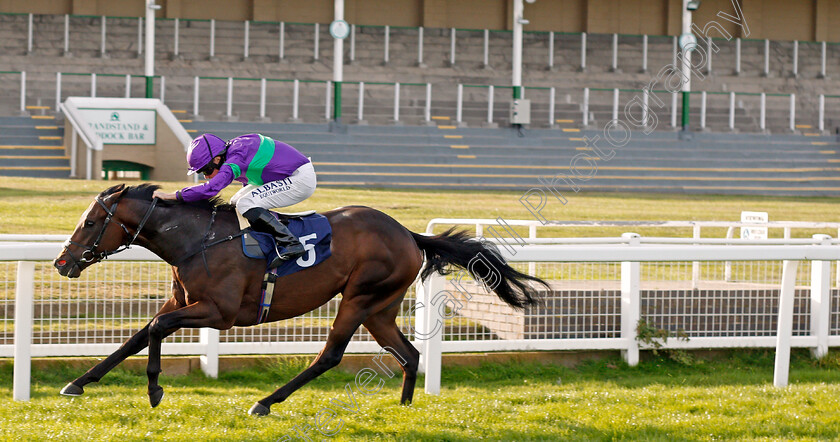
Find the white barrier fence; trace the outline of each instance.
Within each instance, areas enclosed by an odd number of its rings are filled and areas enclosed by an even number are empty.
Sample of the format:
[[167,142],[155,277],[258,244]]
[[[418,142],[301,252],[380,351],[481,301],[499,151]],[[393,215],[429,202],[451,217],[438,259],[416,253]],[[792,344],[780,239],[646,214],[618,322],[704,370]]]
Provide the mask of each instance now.
[[[513,238],[497,238],[507,260],[522,271],[533,262],[535,274],[553,285],[544,305],[519,315],[497,301],[490,307],[474,284],[472,298],[457,298],[451,293],[460,286],[437,275],[405,298],[400,326],[422,353],[421,369],[426,372],[427,392],[439,392],[441,352],[610,349],[621,350],[629,364],[637,363],[640,346],[634,331],[640,317],[671,331],[684,327],[690,338],[689,342],[667,341],[665,348],[752,347],[777,347],[775,385],[786,385],[789,347],[811,347],[816,357],[824,354],[828,346],[840,345],[840,331],[833,324],[831,262],[840,259],[838,241],[826,237],[748,241],[728,239],[642,238],[629,234],[619,238],[550,238],[565,245],[521,244]],[[169,267],[145,250],[137,247],[88,269],[79,280],[62,279],[48,263],[61,249],[60,243],[0,243],[0,270],[0,323],[5,336],[0,336],[0,357],[15,356],[15,399],[26,400],[29,395],[29,359],[34,356],[106,355],[114,351],[128,336],[148,321],[169,294]],[[281,322],[220,332],[213,330],[181,330],[163,343],[163,354],[201,354],[202,368],[209,376],[216,376],[220,354],[316,353],[322,347],[337,308],[336,299],[311,314]],[[728,283],[718,278],[715,286],[691,288],[690,262],[698,262],[704,275],[717,271],[709,267],[724,260],[748,264],[761,260],[767,268],[758,279],[741,278]],[[348,346],[348,352],[375,353],[380,347],[362,330]],[[722,311],[741,304],[748,305],[742,317]],[[27,236],[1,236],[0,241],[22,240]],[[464,309],[453,313],[454,299],[460,299]],[[499,326],[491,316],[496,313],[508,322]],[[704,292],[708,288],[727,293],[725,297]],[[437,313],[444,304],[451,308],[441,316]],[[8,335],[14,322],[14,346]],[[535,238],[529,242],[542,242],[549,238]]]

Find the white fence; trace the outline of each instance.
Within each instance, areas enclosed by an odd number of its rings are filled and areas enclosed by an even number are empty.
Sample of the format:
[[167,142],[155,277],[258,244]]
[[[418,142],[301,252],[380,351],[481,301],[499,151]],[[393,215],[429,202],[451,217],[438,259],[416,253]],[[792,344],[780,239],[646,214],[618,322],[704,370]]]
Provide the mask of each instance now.
[[[831,262],[840,259],[839,242],[824,235],[812,238],[747,241],[731,239],[640,238],[630,234],[619,238],[583,238],[551,239],[552,245],[518,243],[514,238],[499,238],[500,249],[512,265],[549,281],[553,291],[545,295],[546,304],[517,314],[470,282],[434,277],[407,295],[399,322],[422,355],[428,393],[439,392],[441,352],[610,349],[621,350],[629,363],[637,363],[639,347],[634,330],[640,317],[671,332],[682,328],[690,338],[689,342],[667,341],[666,348],[753,347],[777,347],[776,386],[786,384],[789,346],[812,348],[816,357],[824,354],[828,346],[840,345],[839,313],[829,307],[837,304],[837,290],[831,289]],[[15,356],[15,399],[28,400],[30,356],[110,355],[132,333],[143,326],[169,296],[170,276],[168,266],[143,249],[134,248],[86,270],[78,280],[62,279],[48,262],[62,249],[60,243],[7,242],[0,244],[0,357]],[[163,354],[201,354],[202,368],[209,376],[217,375],[219,354],[317,353],[323,345],[337,307],[337,299],[312,313],[286,321],[220,332],[213,330],[181,330],[163,344]],[[349,352],[376,352],[380,348],[365,331],[359,331],[348,347]],[[736,277],[729,282],[723,280],[724,259],[733,263]],[[703,277],[698,287],[692,283],[695,261]],[[0,240],[22,240],[26,236],[2,236]],[[14,346],[9,335],[14,323]],[[450,310],[438,310],[444,302]]]

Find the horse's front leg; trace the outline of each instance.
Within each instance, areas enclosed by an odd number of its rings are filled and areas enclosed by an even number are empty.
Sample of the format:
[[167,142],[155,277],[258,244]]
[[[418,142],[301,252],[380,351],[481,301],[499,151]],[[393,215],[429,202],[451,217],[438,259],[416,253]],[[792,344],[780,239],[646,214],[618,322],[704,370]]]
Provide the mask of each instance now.
[[[151,322],[142,329],[137,332],[130,338],[117,350],[105,359],[93,367],[84,374],[66,386],[61,390],[60,394],[68,396],[78,396],[84,393],[83,387],[88,384],[93,382],[97,382],[106,374],[127,358],[139,352],[147,346],[149,341],[149,326]],[[166,301],[162,307],[156,315],[156,317],[166,313],[174,311],[178,308],[178,303],[174,297]]]
[[181,328],[197,328],[206,327],[220,329],[226,329],[232,327],[232,321],[225,321],[216,304],[210,300],[195,303],[157,317],[149,324],[149,355],[147,369],[148,383],[148,393],[151,406],[156,407],[160,402],[163,396],[163,389],[158,384],[158,378],[161,371],[161,345],[164,338]]

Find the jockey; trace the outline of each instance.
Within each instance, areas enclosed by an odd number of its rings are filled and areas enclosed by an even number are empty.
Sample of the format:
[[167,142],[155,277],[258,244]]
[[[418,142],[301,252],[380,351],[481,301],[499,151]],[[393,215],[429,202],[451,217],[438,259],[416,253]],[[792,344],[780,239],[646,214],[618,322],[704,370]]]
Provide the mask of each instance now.
[[285,225],[276,219],[267,209],[290,206],[303,201],[313,194],[316,186],[316,175],[311,161],[292,146],[259,134],[242,135],[226,142],[217,136],[209,133],[195,138],[191,144],[187,159],[190,168],[189,175],[197,172],[205,175],[208,181],[201,184],[184,188],[174,193],[166,193],[159,190],[155,191],[154,196],[163,200],[175,200],[183,202],[190,202],[212,198],[235,180],[241,182],[245,186],[235,194],[230,201],[255,230],[273,235],[278,256],[268,267],[278,267],[282,262],[294,259],[304,254],[305,250],[299,239],[292,234]]

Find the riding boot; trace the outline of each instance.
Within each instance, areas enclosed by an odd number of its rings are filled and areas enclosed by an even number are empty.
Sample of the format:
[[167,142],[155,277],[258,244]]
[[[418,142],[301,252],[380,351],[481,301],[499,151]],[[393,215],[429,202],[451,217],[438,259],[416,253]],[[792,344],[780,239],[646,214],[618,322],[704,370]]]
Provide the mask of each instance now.
[[[247,210],[243,215],[250,223],[253,229],[260,232],[271,234],[275,239],[275,248],[277,252],[277,257],[269,264],[269,268],[274,268],[279,266],[285,261],[293,260],[301,256],[305,253],[305,249],[298,239],[288,229],[285,225],[278,220],[266,209],[259,207]],[[279,250],[284,249],[282,253]]]

